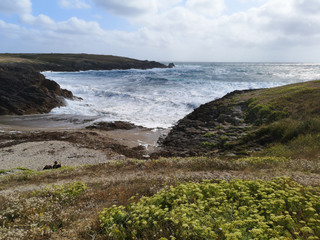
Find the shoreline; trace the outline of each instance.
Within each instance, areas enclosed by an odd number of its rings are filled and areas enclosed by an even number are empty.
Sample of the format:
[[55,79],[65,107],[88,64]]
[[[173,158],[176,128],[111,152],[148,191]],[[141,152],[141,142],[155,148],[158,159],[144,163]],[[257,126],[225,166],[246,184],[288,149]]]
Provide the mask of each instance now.
[[97,118],[69,115],[62,115],[43,114],[39,115],[10,116],[10,115],[0,116],[0,170],[7,170],[21,167],[36,170],[40,170],[47,164],[51,164],[55,161],[61,162],[63,166],[73,166],[102,163],[114,160],[122,160],[128,158],[149,158],[150,154],[157,150],[157,142],[159,138],[168,132],[168,129],[148,129],[135,126],[130,129],[113,129],[109,130],[97,129],[87,129],[86,127],[91,126]]

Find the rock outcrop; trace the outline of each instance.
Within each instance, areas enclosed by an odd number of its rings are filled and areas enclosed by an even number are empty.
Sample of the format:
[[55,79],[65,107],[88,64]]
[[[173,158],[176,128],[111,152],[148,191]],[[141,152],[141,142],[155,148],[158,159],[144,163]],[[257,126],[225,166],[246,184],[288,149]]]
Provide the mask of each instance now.
[[[161,142],[161,151],[157,154],[164,156],[195,156],[205,154],[212,152],[221,154],[231,146],[239,141],[241,137],[246,135],[246,130],[252,125],[245,121],[245,110],[247,105],[245,101],[241,102],[233,102],[233,97],[246,91],[235,91],[219,99],[205,104],[204,104],[182,119],[176,124],[165,138]],[[239,155],[239,149],[236,151]]]
[[168,66],[168,68],[174,68],[175,66],[175,64],[173,63],[169,63]]
[[64,105],[64,98],[73,98],[73,94],[69,91],[60,88],[59,84],[53,81],[47,79],[41,74],[29,66],[19,65],[10,65],[0,66],[0,115],[11,114],[16,114],[20,115],[23,114],[46,113],[50,112],[55,107]]

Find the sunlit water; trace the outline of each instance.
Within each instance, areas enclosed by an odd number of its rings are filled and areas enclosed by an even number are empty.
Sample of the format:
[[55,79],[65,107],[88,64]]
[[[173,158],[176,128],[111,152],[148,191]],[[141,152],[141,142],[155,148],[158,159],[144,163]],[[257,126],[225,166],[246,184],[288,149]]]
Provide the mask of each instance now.
[[53,109],[52,114],[69,114],[87,116],[99,116],[102,121],[128,121],[142,126],[154,128],[159,127],[166,128],[171,126],[201,104],[214,100],[234,90],[250,89],[274,87],[291,83],[320,79],[320,64],[252,63],[178,63],[175,68],[169,69],[134,70],[116,70],[73,72],[44,72],[45,76],[59,83],[61,87],[72,91],[75,96],[81,97],[83,101],[67,101],[67,106]]

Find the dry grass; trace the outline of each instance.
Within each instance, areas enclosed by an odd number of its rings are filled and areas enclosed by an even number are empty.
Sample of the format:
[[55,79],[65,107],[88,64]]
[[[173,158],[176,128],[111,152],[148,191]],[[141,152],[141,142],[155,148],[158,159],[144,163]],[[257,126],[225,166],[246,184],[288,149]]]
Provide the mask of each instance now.
[[8,56],[0,55],[0,63],[29,63],[33,61],[27,59],[16,57],[12,57]]

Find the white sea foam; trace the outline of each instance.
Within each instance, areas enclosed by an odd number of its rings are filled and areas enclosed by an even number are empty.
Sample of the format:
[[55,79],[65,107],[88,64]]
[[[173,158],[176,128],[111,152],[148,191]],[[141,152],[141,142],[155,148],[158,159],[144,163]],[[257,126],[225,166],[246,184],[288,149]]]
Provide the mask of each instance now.
[[47,78],[57,81],[62,87],[72,91],[74,95],[84,99],[80,101],[73,101],[67,100],[67,106],[53,109],[52,114],[69,114],[91,116],[101,116],[99,120],[110,121],[121,120],[152,128],[160,127],[166,128],[171,126],[201,104],[214,100],[234,90],[251,89],[272,87],[296,82],[319,79],[320,73],[320,64],[290,64],[254,63],[180,63],[174,69],[128,70],[91,71],[77,72],[44,72]]

